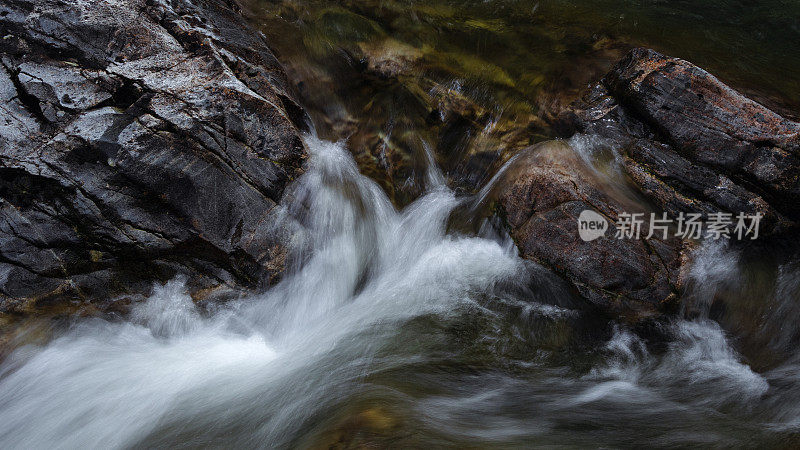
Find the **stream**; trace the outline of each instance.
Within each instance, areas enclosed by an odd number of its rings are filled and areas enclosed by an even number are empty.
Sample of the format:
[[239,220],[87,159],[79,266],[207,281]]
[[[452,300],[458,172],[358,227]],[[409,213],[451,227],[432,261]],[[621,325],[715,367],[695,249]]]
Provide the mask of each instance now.
[[[470,202],[453,194],[436,166],[429,167],[425,195],[398,212],[377,184],[362,175],[344,146],[307,136],[311,168],[295,186],[285,207],[286,221],[298,228],[293,253],[294,269],[268,293],[202,311],[188,298],[180,278],[156,289],[150,300],[135,306],[129,321],[80,320],[46,346],[22,346],[3,362],[0,372],[0,440],[5,448],[324,447],[340,445],[498,447],[538,445],[612,446],[700,444],[718,446],[795,442],[800,421],[799,362],[795,355],[759,374],[734,350],[720,326],[711,320],[675,321],[667,331],[675,337],[665,348],[653,348],[625,326],[593,320],[564,286],[544,269],[517,257],[515,247],[487,222],[475,236],[446,231],[449,214]],[[703,250],[715,263],[695,266],[692,276],[703,281],[704,296],[736,275],[737,257],[711,245]],[[796,295],[797,269],[782,266],[784,290]],[[777,299],[779,307],[793,308],[794,296]]]
[[[725,14],[706,30],[706,48],[681,38],[703,24],[703,17],[686,17],[687,2],[506,2],[495,0],[458,7],[446,2],[321,5],[316,2],[261,2],[250,5],[299,88],[313,124],[304,139],[310,154],[306,173],[290,187],[279,206],[283,224],[293,235],[286,275],[265,293],[219,304],[194,304],[181,277],[159,286],[125,318],[72,318],[49,338],[18,346],[0,362],[0,448],[389,448],[668,447],[800,447],[800,331],[800,261],[792,245],[775,251],[738,249],[711,240],[698,246],[685,293],[693,308],[653,330],[643,330],[597,316],[563,280],[547,269],[520,257],[513,242],[487,211],[496,174],[513,167],[519,149],[554,137],[542,120],[542,98],[556,99],[614,62],[618,40],[648,43],[692,54],[712,69],[725,66],[744,89],[759,80],[770,87],[760,92],[787,108],[800,103],[798,77],[764,76],[765,68],[779,63],[783,72],[800,70],[797,47],[755,52],[767,43],[800,35],[797,25],[774,27],[785,19],[767,12],[756,25],[744,23],[736,2],[725,2]],[[364,76],[364,42],[385,43],[388,36],[421,51],[412,75]],[[579,135],[567,143],[611,183],[622,184],[604,145]],[[467,122],[448,116],[454,104],[475,112]],[[713,299],[722,294],[731,299],[727,311],[713,310]],[[732,41],[735,26],[755,32],[757,37]],[[734,49],[750,53],[734,64],[722,58]],[[588,69],[565,85],[563,74],[578,66]],[[791,16],[797,17],[793,3],[773,1]],[[431,124],[431,110],[441,114],[441,123]],[[511,44],[524,37],[533,43],[524,47]],[[735,64],[746,64],[751,71],[734,71]],[[662,30],[677,30],[667,40]]]

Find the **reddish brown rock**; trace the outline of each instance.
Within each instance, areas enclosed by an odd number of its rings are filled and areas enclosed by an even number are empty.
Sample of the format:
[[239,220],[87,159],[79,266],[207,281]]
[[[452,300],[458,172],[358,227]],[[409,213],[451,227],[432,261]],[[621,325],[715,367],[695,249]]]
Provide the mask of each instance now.
[[738,93],[707,72],[684,60],[664,56],[652,50],[636,48],[624,58],[570,110],[560,116],[555,125],[562,135],[568,136],[576,132],[604,137],[610,145],[626,155],[625,168],[632,179],[657,206],[674,216],[681,212],[701,212],[760,213],[765,216],[763,231],[768,234],[791,230],[800,216],[800,136],[800,124],[791,121]]
[[[716,212],[764,214],[760,235],[794,232],[800,213],[800,126],[734,91],[710,74],[688,62],[645,49],[634,49],[553,124],[565,138],[580,132],[614,154],[634,190],[649,200],[658,212],[666,212],[673,218],[682,213],[710,214]],[[679,299],[683,277],[680,272],[691,264],[686,251],[693,243],[653,239],[645,241],[618,240],[603,238],[585,243],[577,234],[577,216],[585,209],[592,209],[613,222],[621,211],[634,212],[643,205],[629,202],[634,195],[622,195],[564,145],[551,144],[529,151],[531,155],[510,173],[500,195],[499,206],[522,255],[559,271],[578,288],[583,296],[605,310],[635,318],[668,310]]]
[[[536,261],[556,271],[572,282],[583,297],[607,312],[634,320],[668,311],[677,296],[681,241],[673,239],[618,239],[614,237],[614,226],[621,212],[644,212],[642,206],[624,190],[609,185],[564,142],[552,141],[527,149],[508,172],[499,195],[498,206],[523,257]],[[605,217],[609,226],[604,237],[586,243],[578,234],[578,217],[584,209],[594,211]],[[647,223],[641,228],[647,235]]]
[[641,120],[653,128],[675,151],[695,163],[706,166],[729,177],[735,182],[751,188],[777,209],[793,219],[800,217],[800,124],[789,120],[738,93],[704,70],[684,60],[667,57],[651,50],[638,48],[632,51],[606,76],[603,83],[617,100],[628,107]]

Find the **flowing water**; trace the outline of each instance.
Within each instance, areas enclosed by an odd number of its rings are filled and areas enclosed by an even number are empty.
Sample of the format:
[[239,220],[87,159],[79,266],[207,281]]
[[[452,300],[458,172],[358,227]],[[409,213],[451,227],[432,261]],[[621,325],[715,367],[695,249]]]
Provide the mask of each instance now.
[[644,1],[638,0],[489,0],[471,1],[435,0],[421,2],[408,0],[248,0],[253,16],[286,66],[321,137],[332,140],[345,139],[363,173],[378,182],[396,205],[405,205],[422,194],[425,144],[434,149],[437,161],[457,192],[472,192],[481,187],[502,164],[524,147],[557,136],[550,124],[555,116],[591,82],[599,80],[632,46],[641,45],[692,61],[748,95],[791,117],[800,115],[800,5],[794,0],[768,0],[757,2],[722,0]]
[[[757,374],[731,346],[720,326],[710,320],[678,321],[669,327],[674,339],[666,348],[654,348],[625,327],[593,319],[548,272],[517,257],[514,245],[486,224],[477,236],[447,232],[448,216],[469,202],[455,197],[434,165],[429,167],[425,195],[398,212],[376,184],[360,174],[344,145],[309,137],[310,169],[294,187],[284,207],[287,226],[295,226],[294,269],[268,293],[201,312],[187,295],[180,279],[157,288],[151,298],[135,307],[129,321],[81,320],[47,345],[20,347],[0,368],[0,442],[3,448],[258,447],[400,446],[653,445],[744,445],[758,442],[796,444],[800,422],[800,362],[794,357]],[[699,263],[692,276],[719,287],[729,276]],[[738,257],[722,258],[725,248],[700,249],[732,272]]]
[[[311,155],[307,173],[290,188],[281,204],[284,224],[293,236],[287,274],[265,294],[216,305],[195,305],[180,278],[158,287],[125,318],[74,318],[52,331],[53,339],[30,339],[0,361],[0,448],[163,448],[168,447],[257,448],[448,447],[453,448],[557,446],[570,447],[800,446],[800,329],[794,320],[800,313],[800,260],[794,244],[780,243],[769,249],[735,249],[710,241],[699,246],[688,276],[685,312],[672,322],[638,330],[600,317],[552,272],[519,257],[513,244],[482,210],[491,201],[493,184],[518,161],[519,148],[553,136],[541,118],[553,91],[577,89],[587,76],[569,74],[578,66],[602,73],[619,53],[616,41],[624,39],[690,52],[744,84],[764,79],[766,96],[781,95],[787,104],[797,101],[797,77],[764,76],[766,67],[800,68],[796,45],[743,54],[748,71],[735,71],[726,51],[756,49],[797,34],[796,5],[774,0],[781,13],[727,1],[699,39],[685,40],[712,16],[712,2],[575,2],[407,2],[260,2],[258,16],[299,88],[320,136],[305,137]],[[424,55],[412,73],[390,79],[364,75],[363,47],[388,41],[395,52]],[[615,189],[625,189],[608,144],[579,135],[569,143]],[[760,37],[741,39],[736,30],[760,32]],[[747,16],[761,18],[756,25],[744,23]]]

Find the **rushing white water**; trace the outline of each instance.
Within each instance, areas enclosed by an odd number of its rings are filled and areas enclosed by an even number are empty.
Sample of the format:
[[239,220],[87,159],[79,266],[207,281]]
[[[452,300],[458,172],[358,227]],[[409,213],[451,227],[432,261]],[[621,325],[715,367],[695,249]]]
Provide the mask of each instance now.
[[[312,157],[308,172],[297,183],[284,204],[285,226],[294,229],[293,267],[279,284],[262,296],[231,303],[210,314],[200,312],[186,293],[180,278],[157,288],[149,300],[136,306],[128,322],[85,320],[45,346],[19,348],[0,367],[0,448],[109,448],[182,446],[227,447],[280,447],[309,445],[302,435],[361,393],[378,391],[417,415],[412,428],[436,444],[524,442],[589,444],[617,440],[620,422],[663,435],[680,420],[690,420],[697,434],[724,407],[740,408],[769,394],[770,383],[793,378],[777,369],[766,378],[752,371],[730,348],[722,330],[712,321],[678,322],[673,331],[677,338],[663,355],[652,355],[638,337],[618,327],[605,347],[603,359],[581,377],[547,363],[548,350],[525,350],[520,361],[512,347],[534,342],[549,329],[577,317],[576,311],[534,302],[536,298],[557,305],[556,296],[567,294],[543,283],[530,290],[518,280],[537,279],[509,241],[487,232],[477,237],[447,234],[446,221],[460,201],[447,189],[431,158],[427,194],[398,213],[378,186],[361,175],[344,146],[307,137]],[[459,358],[459,353],[437,354],[403,332],[405,325],[428,316],[443,324],[467,308],[490,324],[463,346],[489,345],[500,363],[526,373],[517,377],[499,370],[404,372],[422,378],[421,394],[412,395],[393,388],[371,386],[369,377],[403,367]],[[510,318],[484,308],[484,298],[494,298],[520,313]],[[799,412],[784,408],[773,427],[791,427]],[[572,428],[598,426],[604,429],[577,438],[568,432]],[[663,443],[697,442],[697,435],[689,433]],[[518,321],[505,332],[502,323]]]
[[[288,432],[344,384],[358,380],[371,365],[392,364],[371,361],[372,354],[394,331],[392,324],[427,313],[446,314],[460,302],[469,301],[472,290],[488,291],[494,283],[513,276],[522,268],[511,246],[480,238],[446,236],[444,223],[458,201],[442,184],[430,186],[429,193],[398,214],[378,186],[361,176],[344,146],[308,138],[312,159],[309,171],[299,183],[287,211],[287,220],[300,219],[304,235],[296,236],[302,266],[261,298],[251,298],[203,319],[177,280],[157,290],[147,302],[135,309],[131,323],[86,322],[44,348],[19,349],[3,366],[0,385],[0,442],[4,448],[129,447],[159,428],[166,434],[182,432],[170,429],[169,423],[198,420],[213,428],[235,427],[233,409],[267,408],[253,413],[253,442],[283,442]],[[431,182],[441,181],[441,176],[431,175]]]
[[577,397],[580,402],[595,401],[607,396],[620,396],[617,401],[631,401],[631,392],[647,396],[666,397],[671,389],[689,391],[705,388],[713,391],[715,395],[700,397],[696,400],[697,404],[720,406],[731,402],[756,400],[768,390],[768,384],[765,379],[752,371],[730,348],[722,330],[716,323],[708,321],[678,322],[675,327],[676,339],[671,345],[671,350],[661,359],[654,358],[647,350],[642,340],[625,330],[617,329],[605,348],[611,353],[607,361],[589,374],[587,378],[602,381]]

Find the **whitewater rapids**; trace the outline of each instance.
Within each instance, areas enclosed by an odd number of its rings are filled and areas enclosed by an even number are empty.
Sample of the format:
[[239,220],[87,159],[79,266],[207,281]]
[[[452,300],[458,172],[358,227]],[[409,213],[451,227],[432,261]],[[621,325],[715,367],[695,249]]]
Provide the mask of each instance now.
[[[677,339],[663,355],[654,356],[640,339],[622,327],[615,328],[597,360],[582,375],[547,364],[533,348],[527,361],[512,360],[513,370],[424,370],[408,379],[430,384],[404,391],[402,377],[392,385],[382,385],[372,377],[440,362],[444,356],[430,351],[423,335],[417,343],[405,328],[414,321],[450,323],[469,311],[491,323],[479,338],[499,348],[501,313],[485,308],[486,298],[493,298],[551,322],[580,313],[559,305],[557,288],[530,289],[517,280],[535,278],[535,269],[518,257],[513,243],[488,230],[474,237],[447,232],[448,217],[462,202],[446,187],[434,164],[429,169],[427,193],[401,212],[396,210],[377,185],[361,175],[344,145],[306,137],[311,154],[309,169],[282,204],[286,227],[293,231],[291,266],[283,280],[263,295],[229,303],[212,312],[200,311],[186,293],[181,279],[156,287],[151,298],[135,307],[129,321],[82,320],[47,345],[20,347],[0,365],[0,448],[304,447],[319,444],[314,438],[337,410],[361,397],[404,406],[407,444],[457,445],[601,444],[622,445],[627,426],[653,438],[656,444],[686,444],[702,440],[717,444],[740,442],[718,433],[703,435],[709,427],[725,428],[778,400],[772,384],[791,384],[797,375],[791,364],[765,375],[752,371],[730,347],[722,330],[711,321],[678,322],[674,331]],[[800,412],[782,404],[777,414],[763,414],[740,431],[766,426],[778,429],[796,428]],[[538,331],[518,326],[504,342],[524,342]],[[779,392],[797,400],[800,394],[794,387]],[[461,358],[464,353],[454,349],[446,358]]]

